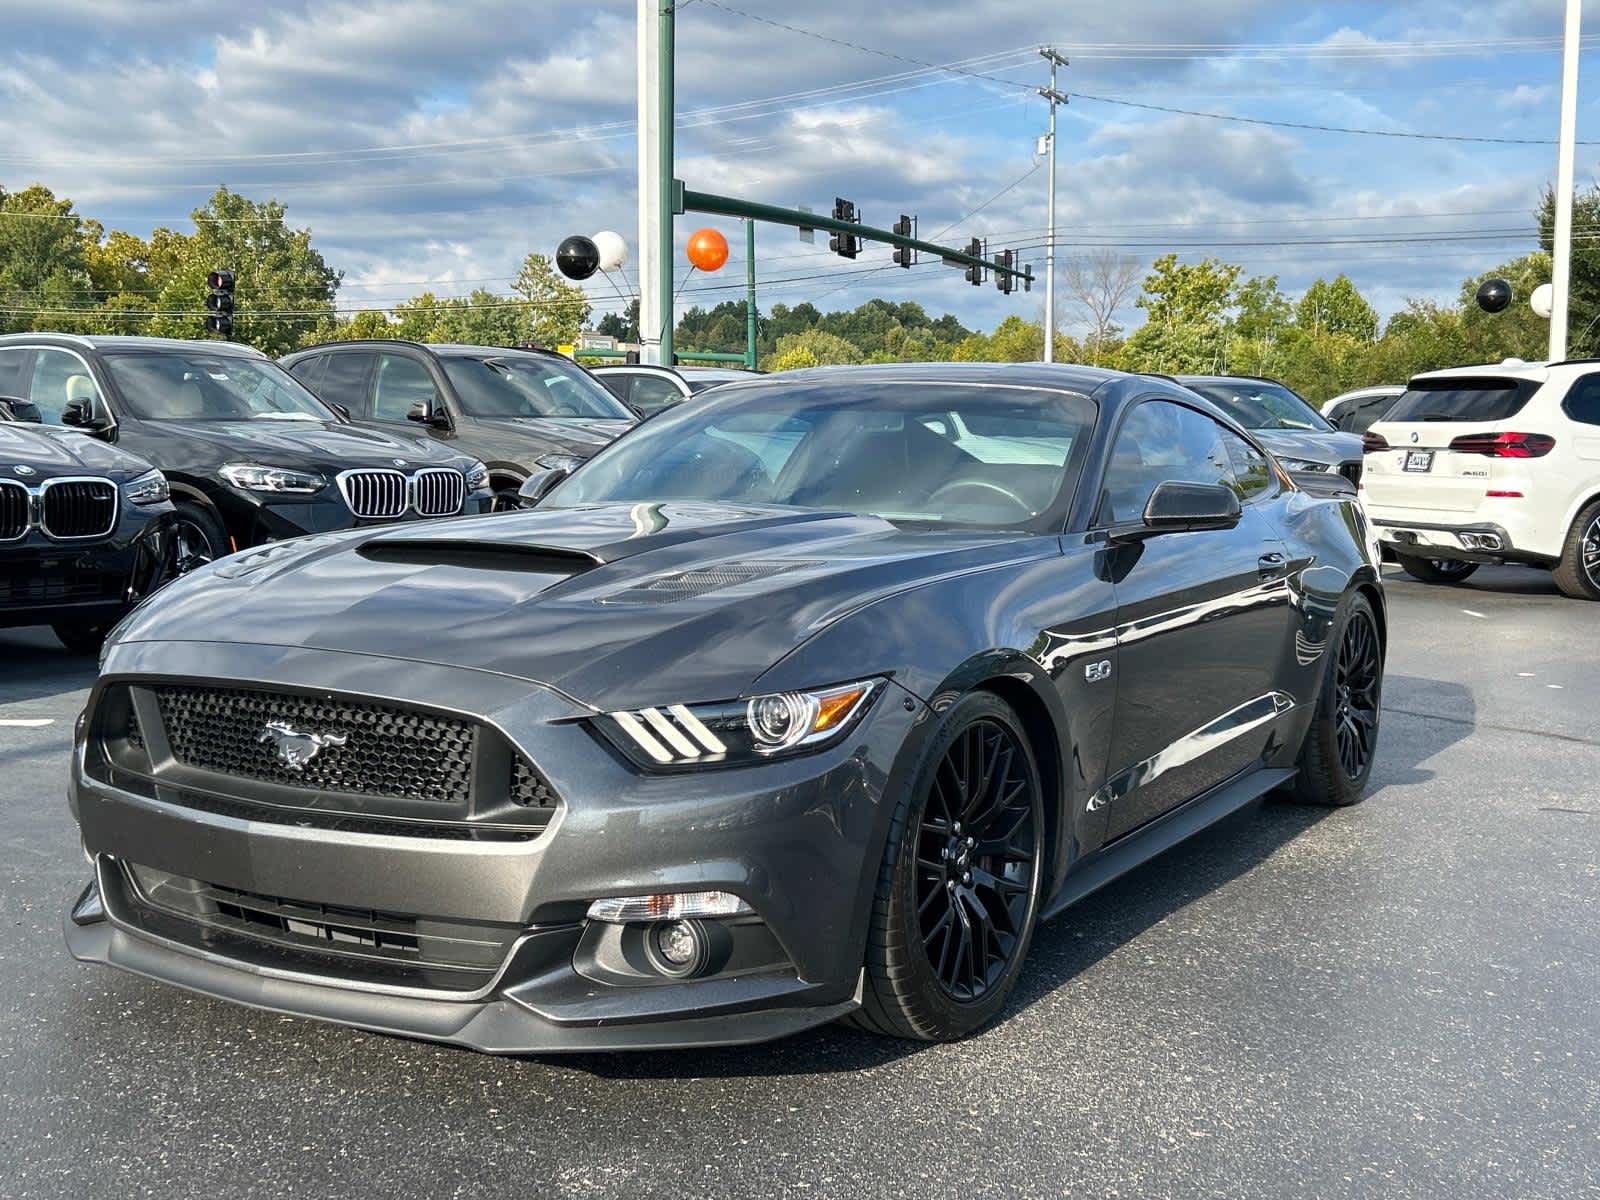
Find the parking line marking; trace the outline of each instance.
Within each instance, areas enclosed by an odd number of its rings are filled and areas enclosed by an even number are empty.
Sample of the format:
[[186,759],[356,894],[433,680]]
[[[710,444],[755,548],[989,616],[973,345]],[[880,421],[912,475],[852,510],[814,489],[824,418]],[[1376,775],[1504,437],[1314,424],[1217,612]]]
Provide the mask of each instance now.
[[48,726],[54,723],[54,719],[48,718],[0,718],[0,727],[35,728]]
[[1536,673],[1530,672],[1519,672],[1517,677],[1527,678],[1531,678],[1535,677]]
[[1547,684],[1546,687],[1553,690],[1564,690],[1564,685],[1554,684]]
[[1479,619],[1487,619],[1485,614],[1471,610],[1464,609],[1460,610],[1467,615]]

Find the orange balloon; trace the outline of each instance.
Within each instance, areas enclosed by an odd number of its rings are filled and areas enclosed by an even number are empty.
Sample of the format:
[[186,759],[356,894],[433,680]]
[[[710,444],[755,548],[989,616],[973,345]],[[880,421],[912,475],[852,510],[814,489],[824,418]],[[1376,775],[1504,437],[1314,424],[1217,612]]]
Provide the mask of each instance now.
[[687,258],[697,268],[706,272],[718,271],[726,262],[729,255],[729,247],[726,237],[716,229],[708,227],[697,230],[689,236],[687,247]]

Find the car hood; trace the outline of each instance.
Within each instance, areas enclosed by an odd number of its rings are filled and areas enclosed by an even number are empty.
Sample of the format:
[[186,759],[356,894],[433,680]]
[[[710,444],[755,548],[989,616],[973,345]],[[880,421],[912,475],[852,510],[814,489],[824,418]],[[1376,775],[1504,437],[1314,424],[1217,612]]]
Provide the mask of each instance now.
[[163,439],[187,439],[208,445],[218,456],[233,461],[253,461],[273,466],[334,472],[348,468],[398,466],[398,458],[408,467],[435,465],[463,466],[471,461],[467,456],[434,443],[424,435],[411,437],[335,422],[260,419],[240,420],[163,421],[150,423],[150,430]]
[[527,417],[474,418],[486,431],[494,430],[498,436],[507,434],[541,453],[558,453],[587,458],[633,426],[635,421],[619,419],[570,419]]
[[1335,465],[1362,459],[1363,445],[1361,437],[1355,434],[1333,431],[1269,430],[1252,430],[1255,437],[1275,455]]
[[[785,655],[822,629],[874,600],[939,577],[1055,552],[1056,541],[1011,533],[907,531],[876,517],[703,503],[644,503],[541,510],[306,538],[234,556],[168,585],[160,604],[137,613],[119,632],[119,640],[227,640],[380,655],[492,671],[539,682],[598,709],[736,698]],[[839,665],[839,679],[889,669],[893,664],[855,662]]]
[[[142,459],[85,434],[37,426],[5,423],[0,425],[0,478],[16,478],[36,483],[46,478],[88,474],[124,479],[149,471],[150,465]],[[16,471],[18,466],[28,468],[31,474]]]

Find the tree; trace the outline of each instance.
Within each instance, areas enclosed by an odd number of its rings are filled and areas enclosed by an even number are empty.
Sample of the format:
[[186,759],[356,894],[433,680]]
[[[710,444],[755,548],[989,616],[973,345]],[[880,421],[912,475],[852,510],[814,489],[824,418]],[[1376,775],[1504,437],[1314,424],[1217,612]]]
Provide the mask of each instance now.
[[82,220],[69,200],[56,198],[49,188],[36,185],[15,193],[0,192],[0,311],[0,330],[10,331],[37,328],[74,328],[69,311],[88,307],[93,304]]
[[762,362],[763,369],[771,371],[788,370],[809,366],[843,364],[858,364],[864,360],[859,349],[844,339],[822,330],[812,329],[804,332],[786,335],[778,341],[774,353]]
[[1085,342],[1093,364],[1098,365],[1107,345],[1119,331],[1115,318],[1126,302],[1138,281],[1142,267],[1137,258],[1108,249],[1098,249],[1091,254],[1066,260],[1062,274],[1063,285],[1076,306],[1082,310],[1089,332]]
[[1347,275],[1341,273],[1331,283],[1320,278],[1310,286],[1297,307],[1295,317],[1297,325],[1314,335],[1326,333],[1347,335],[1363,342],[1371,342],[1377,336],[1378,314],[1363,297]]
[[1220,369],[1225,361],[1228,330],[1227,315],[1233,304],[1241,268],[1208,256],[1195,264],[1180,264],[1175,253],[1156,259],[1135,304],[1149,314],[1146,323],[1128,340],[1122,356],[1127,369],[1171,373],[1201,373]]
[[550,347],[575,343],[579,332],[587,323],[592,308],[583,289],[568,283],[557,273],[548,257],[534,252],[527,255],[513,287],[514,293],[529,305],[519,316],[520,338],[514,333],[507,341],[493,344],[508,345],[520,340],[528,340]]
[[[1600,228],[1600,182],[1574,193],[1573,228],[1579,232],[1572,240],[1569,304],[1569,354],[1575,356],[1592,356],[1600,351],[1600,241],[1583,233]],[[1553,189],[1547,188],[1538,213],[1540,247],[1547,258],[1553,255],[1554,243],[1555,199]],[[1519,289],[1516,302],[1525,306],[1527,294]],[[1548,276],[1539,282],[1550,282]]]
[[598,332],[624,342],[636,343],[640,341],[639,324],[640,301],[632,298],[627,304],[622,314],[608,313],[603,316],[596,327]]

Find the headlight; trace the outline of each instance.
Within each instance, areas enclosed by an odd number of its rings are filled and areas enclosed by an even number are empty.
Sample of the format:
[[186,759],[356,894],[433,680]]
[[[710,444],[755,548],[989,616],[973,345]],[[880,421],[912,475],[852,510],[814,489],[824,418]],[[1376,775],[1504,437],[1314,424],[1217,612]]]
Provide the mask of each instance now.
[[465,481],[468,492],[474,492],[487,489],[489,482],[489,471],[486,465],[481,461],[475,463],[465,471]]
[[728,703],[700,705],[672,705],[609,713],[595,720],[598,728],[634,762],[647,769],[666,770],[705,766],[742,765],[819,749],[840,740],[865,715],[883,680],[871,679],[812,691],[776,693]]
[[122,485],[123,495],[133,505],[148,505],[164,502],[170,499],[170,489],[167,479],[160,470],[151,470]]
[[236,463],[223,466],[220,473],[227,482],[240,489],[275,494],[312,494],[326,486],[326,480],[321,474],[248,463]]
[[586,461],[583,457],[566,454],[548,454],[536,460],[536,465],[545,469],[562,471],[570,473],[574,471]]
[[1333,469],[1330,464],[1295,458],[1279,456],[1278,461],[1287,471],[1296,472],[1327,473]]

